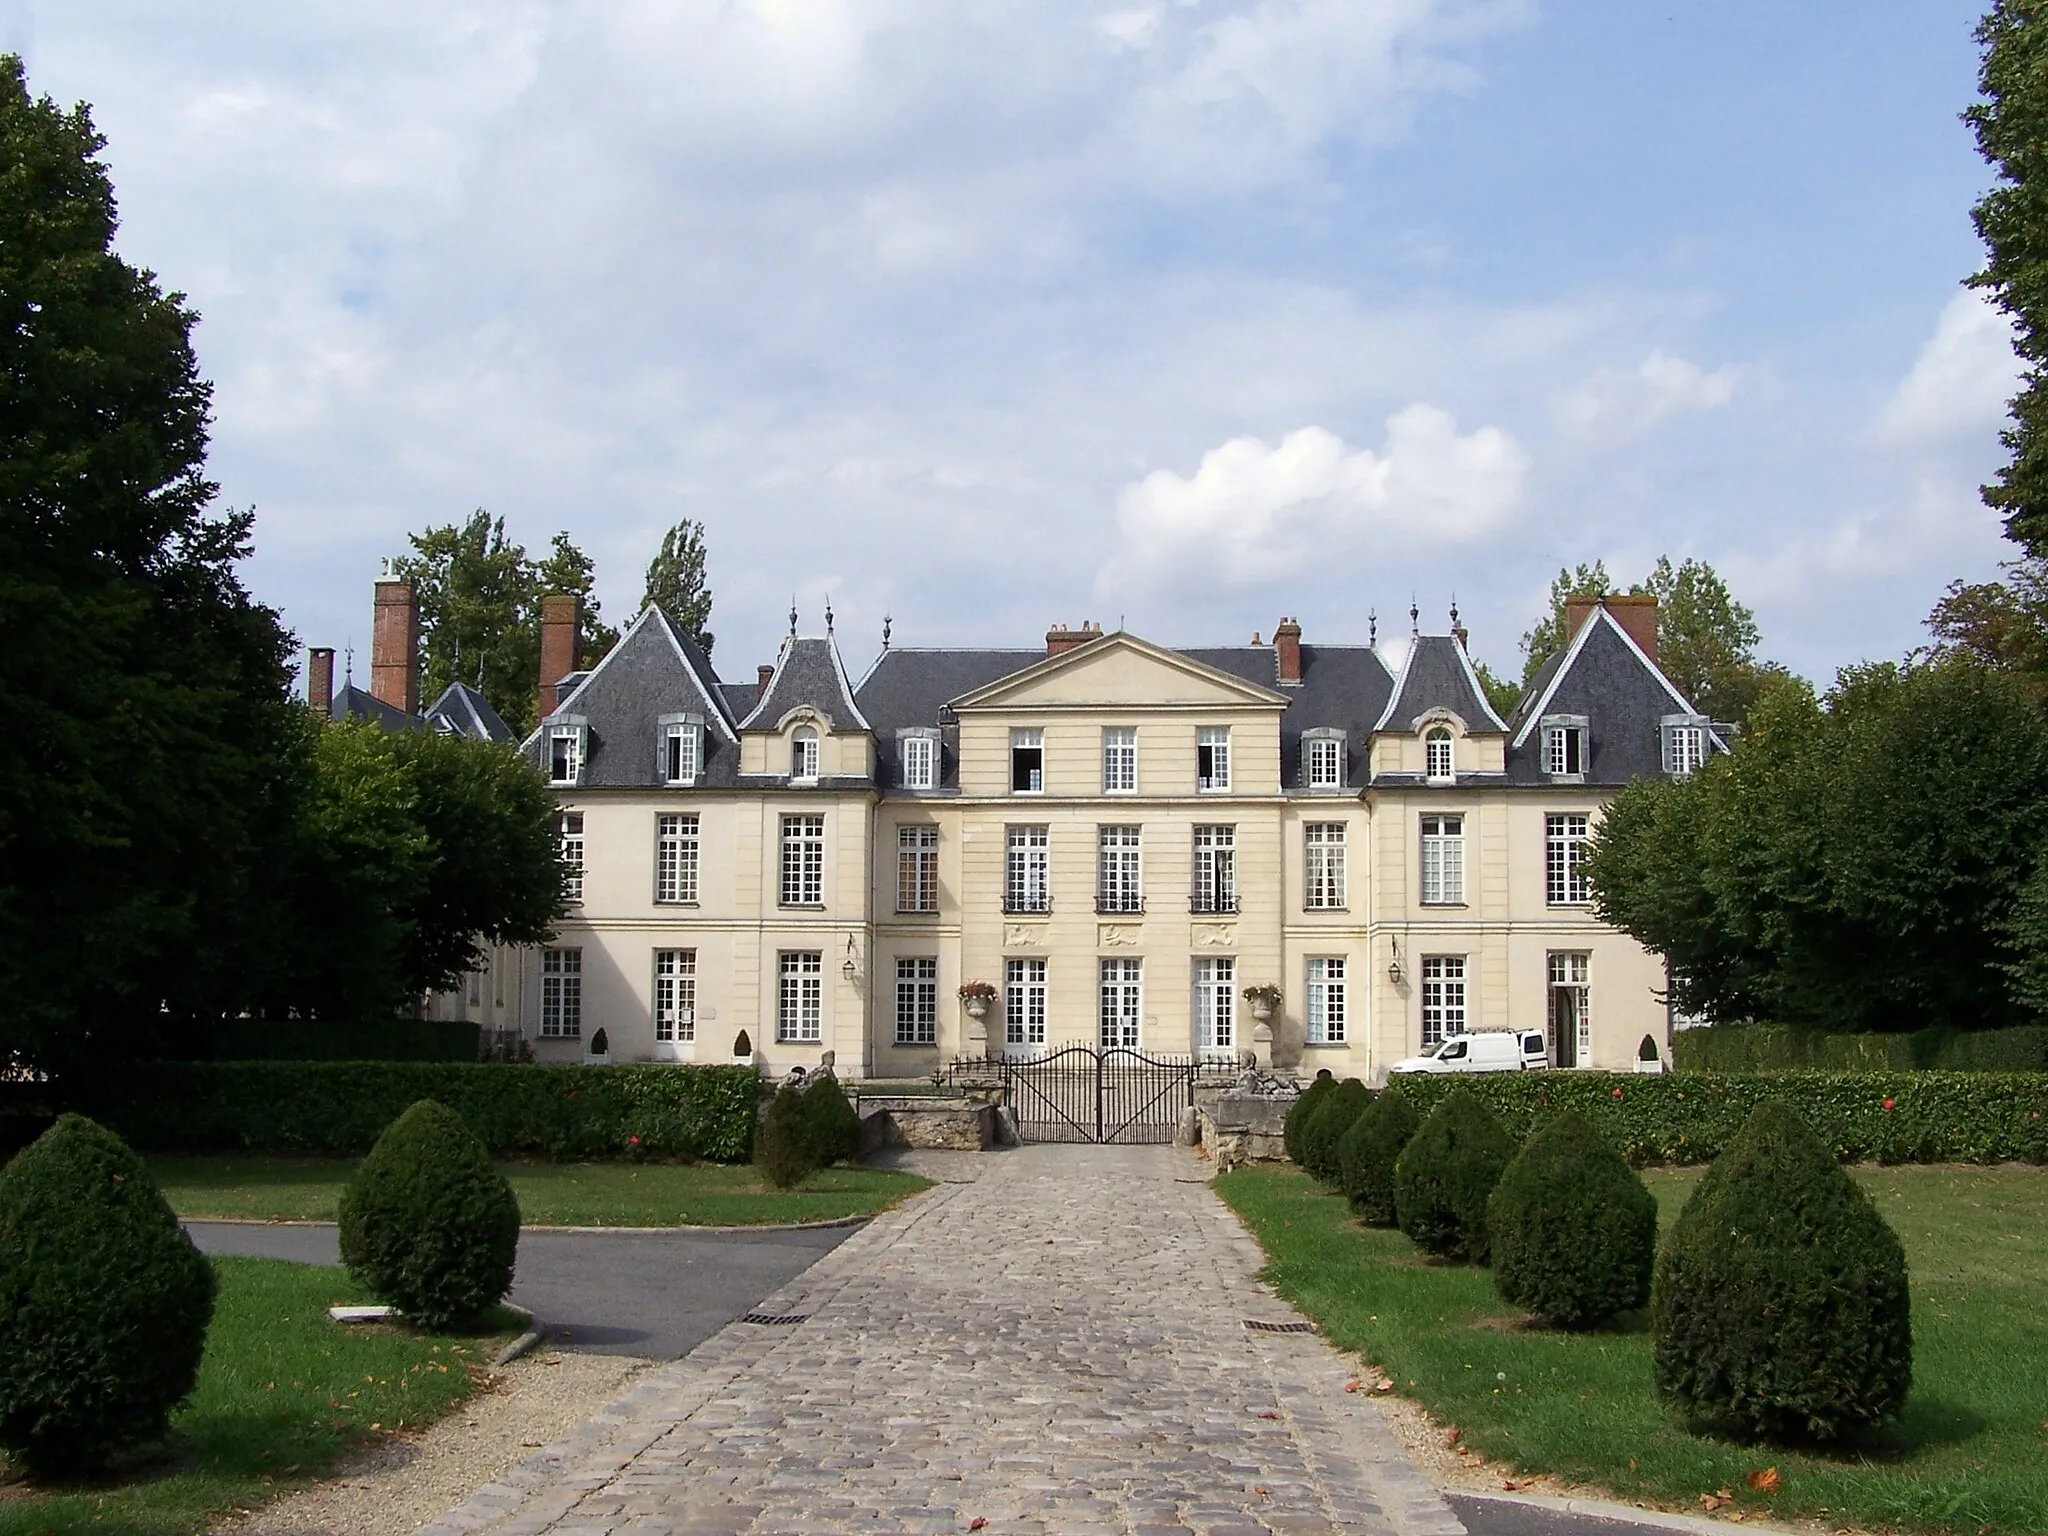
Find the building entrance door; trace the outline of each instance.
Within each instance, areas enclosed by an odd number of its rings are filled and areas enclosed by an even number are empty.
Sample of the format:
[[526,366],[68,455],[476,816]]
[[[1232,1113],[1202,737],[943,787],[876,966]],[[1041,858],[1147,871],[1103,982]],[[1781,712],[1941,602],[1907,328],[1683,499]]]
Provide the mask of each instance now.
[[1549,954],[1549,1047],[1552,1066],[1567,1068],[1590,1064],[1591,1052],[1589,1006],[1589,956],[1581,951]]

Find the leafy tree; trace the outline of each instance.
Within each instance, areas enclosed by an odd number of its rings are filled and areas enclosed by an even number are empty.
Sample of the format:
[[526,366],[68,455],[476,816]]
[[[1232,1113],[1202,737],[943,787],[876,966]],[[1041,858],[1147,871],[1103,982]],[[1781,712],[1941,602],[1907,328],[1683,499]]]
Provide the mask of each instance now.
[[1591,565],[1581,564],[1572,568],[1561,568],[1551,585],[1547,612],[1522,638],[1521,645],[1524,655],[1522,687],[1525,692],[1550,656],[1565,648],[1567,641],[1567,605],[1573,598],[1600,597],[1617,590],[1602,561],[1596,559]]
[[1471,657],[1476,675],[1489,703],[1504,721],[1510,717],[1525,691],[1521,683],[1511,678],[1503,678],[1494,673],[1483,661]]
[[114,255],[114,193],[88,109],[31,98],[19,58],[0,56],[0,487],[0,687],[9,725],[0,735],[0,1059],[17,1052],[43,1065],[214,1005],[233,980],[254,874],[271,860],[265,843],[285,822],[297,747],[286,636],[274,613],[250,600],[235,571],[248,552],[251,513],[213,510],[218,488],[204,474],[210,394],[189,346],[195,314],[151,275]]
[[429,700],[455,680],[479,689],[514,731],[523,735],[535,723],[538,685],[540,601],[549,594],[574,594],[583,598],[583,627],[578,666],[592,666],[617,640],[617,632],[604,625],[594,596],[593,564],[562,532],[555,535],[549,556],[538,563],[506,535],[504,521],[479,508],[463,524],[435,526],[408,538],[414,553],[392,561],[393,574],[414,583],[420,600],[424,694]]
[[1986,265],[1968,281],[1988,293],[2013,321],[2015,349],[2026,365],[2021,388],[2010,404],[2011,421],[2001,438],[2011,458],[1992,484],[1982,488],[1985,502],[2004,516],[2008,535],[2032,555],[2048,554],[2048,332],[2048,150],[2042,124],[2048,115],[2048,11],[2036,0],[1996,0],[1975,33],[1983,51],[1979,80],[1981,99],[1964,113],[1983,157],[1997,172],[1997,183],[1973,208],[1974,223],[1987,251]]
[[1765,689],[1741,750],[1711,762],[1688,782],[1638,781],[1615,799],[1597,832],[1587,865],[1598,913],[1668,958],[1674,998],[1682,1007],[1723,1019],[1762,1018],[1839,1030],[1901,1030],[1937,1025],[1979,1028],[2016,1021],[2023,1010],[2004,967],[2026,960],[2014,909],[2048,835],[2048,721],[2016,677],[1957,657],[1917,666],[1875,665],[1845,671],[1823,701],[1790,680]]
[[2006,564],[2004,581],[1970,584],[1953,581],[1928,618],[1936,655],[1961,655],[1985,665],[2014,672],[2037,698],[2048,700],[2048,558],[2029,557]]
[[709,656],[714,638],[708,627],[713,601],[707,582],[704,528],[700,521],[683,519],[668,531],[656,556],[648,565],[641,607],[659,606],[677,631],[690,638]]

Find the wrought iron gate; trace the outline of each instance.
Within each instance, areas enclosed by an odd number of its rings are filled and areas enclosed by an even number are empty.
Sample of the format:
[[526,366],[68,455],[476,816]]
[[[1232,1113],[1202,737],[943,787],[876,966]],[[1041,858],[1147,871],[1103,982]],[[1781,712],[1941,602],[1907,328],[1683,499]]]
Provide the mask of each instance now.
[[1076,1044],[1035,1059],[1005,1059],[1001,1064],[1004,1098],[1024,1142],[1170,1143],[1183,1112],[1192,1105],[1198,1067],[1193,1059],[1149,1056],[1125,1047],[1098,1049]]

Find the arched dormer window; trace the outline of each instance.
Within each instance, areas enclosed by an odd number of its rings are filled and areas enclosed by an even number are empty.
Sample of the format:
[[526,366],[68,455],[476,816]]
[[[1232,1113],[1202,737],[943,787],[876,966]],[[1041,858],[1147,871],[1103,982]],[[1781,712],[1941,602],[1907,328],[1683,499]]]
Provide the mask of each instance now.
[[1437,726],[1428,730],[1424,737],[1426,777],[1432,781],[1449,781],[1454,777],[1453,740],[1452,732],[1447,727]]
[[796,729],[792,737],[791,779],[796,780],[816,780],[819,776],[819,738],[816,730],[808,725]]

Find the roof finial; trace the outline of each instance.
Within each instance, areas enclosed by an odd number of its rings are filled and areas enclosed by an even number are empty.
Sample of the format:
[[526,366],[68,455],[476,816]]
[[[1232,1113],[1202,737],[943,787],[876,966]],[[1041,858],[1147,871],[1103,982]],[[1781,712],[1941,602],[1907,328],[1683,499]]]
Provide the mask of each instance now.
[[790,636],[794,638],[797,632],[798,622],[798,612],[795,595],[793,593],[791,607],[789,613]]
[[353,650],[352,643],[344,649],[345,663],[345,683],[352,687],[352,672]]
[[1411,593],[1411,606],[1410,610],[1411,624],[1411,636],[1419,636],[1419,606],[1413,593]]
[[834,616],[829,595],[826,596],[824,611],[828,637],[832,635],[834,624]]
[[890,615],[885,613],[883,621],[882,640],[883,651],[889,650],[892,625],[892,619]]
[[1369,609],[1368,619],[1369,627],[1369,646],[1376,646],[1376,632],[1377,628],[1376,609]]

